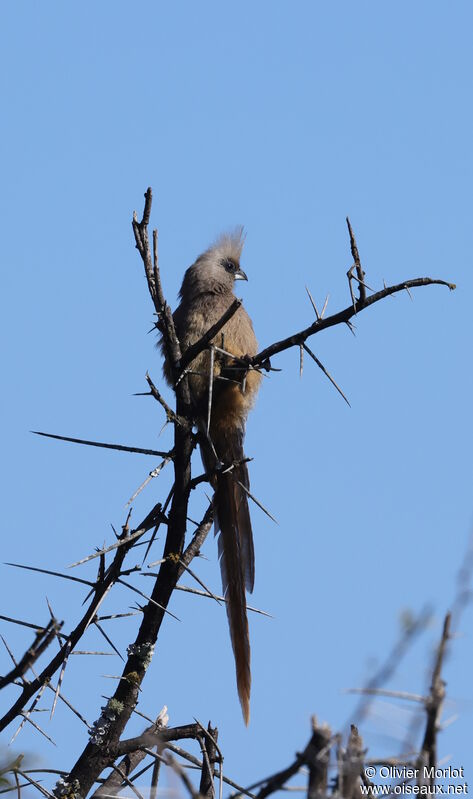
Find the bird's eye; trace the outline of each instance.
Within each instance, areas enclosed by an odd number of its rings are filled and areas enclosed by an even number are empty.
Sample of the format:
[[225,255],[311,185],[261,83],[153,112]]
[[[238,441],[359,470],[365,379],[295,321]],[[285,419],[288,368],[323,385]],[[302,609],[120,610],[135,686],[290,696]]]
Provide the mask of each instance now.
[[230,260],[232,259],[224,258],[226,259],[222,259],[221,263],[224,268],[230,273],[234,273],[238,268],[234,261]]

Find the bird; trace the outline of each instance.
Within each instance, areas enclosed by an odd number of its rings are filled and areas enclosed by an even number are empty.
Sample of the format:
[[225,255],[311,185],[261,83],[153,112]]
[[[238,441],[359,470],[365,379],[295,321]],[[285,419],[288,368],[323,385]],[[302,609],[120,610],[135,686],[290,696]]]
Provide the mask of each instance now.
[[[257,354],[258,347],[251,319],[241,304],[211,342],[216,348],[212,354],[209,348],[204,349],[190,364],[188,378],[195,426],[198,430],[202,460],[214,491],[213,499],[215,534],[217,538],[221,575],[235,664],[237,688],[245,724],[249,724],[251,679],[249,634],[246,604],[246,591],[253,592],[255,573],[254,543],[248,503],[249,477],[243,447],[247,416],[255,401],[262,375],[257,369],[248,368],[248,359]],[[205,334],[210,327],[218,321],[235,300],[234,287],[236,281],[248,279],[240,264],[244,240],[242,227],[220,236],[185,272],[179,295],[180,303],[172,315],[182,354]],[[173,385],[172,371],[161,340],[161,347],[164,357],[164,374],[168,384]],[[211,383],[212,393],[209,417],[209,387]]]

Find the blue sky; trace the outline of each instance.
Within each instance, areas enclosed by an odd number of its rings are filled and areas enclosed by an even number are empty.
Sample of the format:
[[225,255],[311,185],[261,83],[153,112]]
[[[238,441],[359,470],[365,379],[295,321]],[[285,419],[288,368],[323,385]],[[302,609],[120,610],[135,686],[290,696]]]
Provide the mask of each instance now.
[[[311,362],[300,380],[298,351],[284,352],[273,364],[283,369],[265,381],[248,425],[246,444],[254,492],[279,520],[276,527],[256,508],[252,510],[258,571],[253,602],[275,618],[252,617],[253,674],[252,721],[245,730],[238,706],[225,614],[209,601],[178,594],[170,608],[183,620],[165,624],[140,705],[151,716],[167,703],[172,724],[211,719],[219,728],[228,774],[246,784],[282,767],[306,741],[312,712],[339,731],[356,705],[344,689],[363,685],[399,635],[402,611],[432,607],[432,622],[388,687],[423,692],[432,651],[453,596],[472,524],[471,347],[470,319],[472,231],[471,5],[466,2],[333,3],[165,2],[37,3],[19,1],[2,7],[0,39],[3,122],[1,215],[3,282],[4,528],[3,559],[60,569],[112,538],[110,524],[121,525],[126,501],[156,463],[153,459],[45,441],[30,435],[31,429],[157,448],[170,446],[158,407],[132,393],[145,390],[145,371],[162,385],[160,360],[151,335],[152,311],[129,223],[149,184],[154,190],[153,224],[159,227],[161,269],[167,297],[174,307],[183,271],[220,232],[241,222],[248,232],[242,264],[250,279],[240,290],[262,347],[312,322],[305,284],[320,305],[329,292],[329,313],[349,304],[346,271],[351,264],[344,217],[351,217],[370,287],[426,275],[457,282],[456,293],[435,286],[389,299],[358,316],[356,339],[344,327],[323,332],[310,344],[350,398],[350,410]],[[470,768],[473,649],[470,609],[459,624],[445,673],[449,693],[444,718],[459,715],[440,737],[439,752],[452,766]],[[68,629],[77,620],[82,593],[74,586],[2,567],[3,612],[42,623],[47,619],[46,594]],[[92,722],[99,714],[100,695],[112,693],[114,682],[101,676],[120,672],[118,658],[75,658],[66,672],[64,692]],[[69,768],[85,744],[86,729],[60,709],[54,722],[41,721],[57,744],[56,749],[27,729],[15,744],[46,766]],[[398,753],[409,723],[408,707],[379,701],[361,730],[371,756]],[[198,573],[216,591],[220,581],[214,541],[209,537]],[[134,504],[136,522],[170,485],[166,472]],[[3,623],[1,631],[18,654],[29,644],[30,635]],[[124,649],[133,638],[133,621],[107,628]],[[135,597],[117,591],[109,611],[127,608]],[[196,515],[205,500],[194,499]]]

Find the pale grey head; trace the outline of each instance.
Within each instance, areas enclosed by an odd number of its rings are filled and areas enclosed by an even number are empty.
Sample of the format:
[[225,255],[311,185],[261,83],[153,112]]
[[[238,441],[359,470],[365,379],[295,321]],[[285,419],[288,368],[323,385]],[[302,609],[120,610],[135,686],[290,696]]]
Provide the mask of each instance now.
[[240,266],[240,259],[244,241],[243,228],[239,227],[235,231],[221,235],[214,244],[198,257],[193,265],[186,270],[180,292],[181,301],[191,299],[201,294],[220,294],[233,293],[234,284],[235,280],[248,280],[247,276]]

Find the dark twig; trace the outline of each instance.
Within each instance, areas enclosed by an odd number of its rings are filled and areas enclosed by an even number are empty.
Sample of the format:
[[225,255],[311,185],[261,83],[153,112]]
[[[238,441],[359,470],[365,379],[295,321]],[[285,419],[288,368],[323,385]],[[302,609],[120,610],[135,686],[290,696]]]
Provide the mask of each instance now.
[[150,392],[153,397],[163,408],[166,414],[167,421],[180,424],[183,424],[182,420],[179,419],[176,414],[172,409],[166,402],[150,377],[149,373],[146,373],[145,377],[148,384],[150,388]]
[[350,240],[350,246],[359,285],[359,298],[362,305],[366,299],[366,293],[364,280],[365,278],[365,274],[362,267],[358,250],[354,234],[348,217],[347,215],[346,219]]
[[[200,760],[190,753],[184,750],[180,747],[169,743],[165,747],[187,760],[201,770],[203,764]],[[255,799],[255,795],[253,794],[247,789],[239,785],[224,775],[222,779],[225,784],[227,784],[236,789],[238,793],[232,795],[234,796],[242,794],[247,796],[251,799]],[[220,777],[219,771],[214,770],[214,777]]]
[[157,303],[157,295],[156,276],[154,272],[149,244],[148,229],[152,203],[152,190],[149,186],[145,194],[145,203],[142,220],[138,222],[137,214],[134,211],[132,224],[133,230],[135,236],[136,246],[139,251],[142,258],[150,294],[157,311],[159,312],[159,307],[156,307]]
[[26,673],[46,649],[55,637],[56,633],[61,629],[63,622],[58,622],[52,618],[46,627],[38,629],[34,640],[32,644],[15,667],[7,674],[0,678],[0,690],[20,677],[23,677]]
[[63,573],[45,569],[38,567],[28,566],[21,564],[9,562],[5,562],[5,564],[13,567],[30,571],[46,574],[86,585],[90,587],[94,587],[94,583],[90,581],[69,575],[63,574]]
[[[153,231],[153,256],[150,247],[148,229],[152,203],[152,190],[150,186],[145,193],[145,204],[142,219],[139,223],[136,212],[133,213],[132,224],[136,245],[142,259],[150,295],[159,318],[159,325],[162,332],[166,351],[168,356],[173,374],[177,375],[177,366],[181,357],[180,349],[170,309],[165,300],[161,282],[158,260],[158,238],[157,231]],[[187,402],[189,401],[188,390],[184,387],[183,392],[187,394]]]
[[202,729],[202,734],[199,738],[201,746],[203,761],[199,791],[200,796],[212,799],[215,797],[215,790],[213,781],[214,765],[218,761],[220,765],[220,773],[222,769],[222,760],[221,753],[218,752],[217,740],[218,736],[218,729],[211,726],[210,721],[207,730],[198,722],[197,722]]
[[33,629],[36,631],[45,631],[47,628],[39,624],[36,624],[17,619],[0,614],[0,620],[6,621],[12,623],[29,628]]
[[34,434],[53,439],[95,447],[110,449],[121,451],[141,454],[159,457],[172,457],[172,453],[144,448],[123,445],[106,443],[80,439],[37,431],[30,431]]

